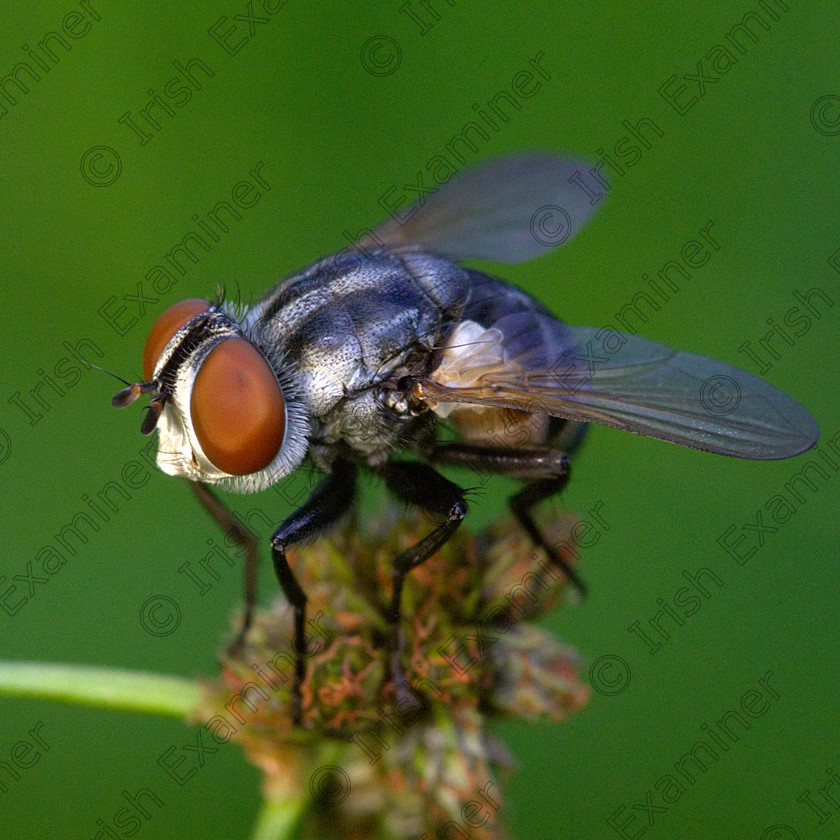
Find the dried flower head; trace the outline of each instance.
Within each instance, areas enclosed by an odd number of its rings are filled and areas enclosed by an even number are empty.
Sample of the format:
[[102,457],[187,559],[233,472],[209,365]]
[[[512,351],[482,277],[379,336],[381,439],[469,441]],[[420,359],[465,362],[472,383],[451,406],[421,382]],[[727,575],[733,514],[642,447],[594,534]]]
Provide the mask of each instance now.
[[[563,573],[552,566],[515,523],[507,521],[475,539],[463,528],[436,554],[407,577],[403,600],[404,666],[413,694],[398,700],[386,670],[387,611],[393,556],[428,532],[429,524],[417,516],[383,515],[362,532],[355,521],[293,554],[291,562],[308,596],[306,677],[302,689],[302,728],[291,722],[291,688],[294,670],[291,609],[284,603],[258,615],[242,649],[235,657],[224,656],[221,677],[206,686],[195,716],[219,741],[238,741],[263,772],[266,798],[310,797],[312,802],[302,836],[342,838],[398,838],[467,837],[483,840],[503,836],[499,814],[501,777],[512,762],[487,727],[492,717],[559,720],[586,704],[589,690],[581,683],[576,655],[529,621],[572,595]],[[572,562],[570,531],[578,519],[567,513],[546,529],[550,541],[567,562]]]

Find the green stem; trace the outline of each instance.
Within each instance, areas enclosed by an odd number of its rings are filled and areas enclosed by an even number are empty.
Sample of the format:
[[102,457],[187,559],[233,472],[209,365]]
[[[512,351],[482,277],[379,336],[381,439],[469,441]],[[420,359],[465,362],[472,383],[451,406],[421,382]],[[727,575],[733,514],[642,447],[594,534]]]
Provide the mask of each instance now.
[[184,718],[193,710],[199,699],[199,688],[195,682],[182,677],[124,670],[106,667],[30,662],[0,661],[0,696],[33,697],[136,712]]
[[295,799],[274,800],[270,799],[264,801],[250,840],[289,840],[297,835],[297,830],[310,803],[306,797],[301,796]]

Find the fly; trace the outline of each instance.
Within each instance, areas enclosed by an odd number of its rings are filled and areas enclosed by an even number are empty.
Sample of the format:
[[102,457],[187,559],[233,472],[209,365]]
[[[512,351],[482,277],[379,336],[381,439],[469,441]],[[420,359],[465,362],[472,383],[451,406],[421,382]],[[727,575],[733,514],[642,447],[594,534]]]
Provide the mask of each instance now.
[[[120,391],[112,402],[120,408],[149,393],[152,401],[140,431],[159,434],[158,465],[163,472],[185,478],[214,519],[247,546],[245,615],[235,648],[250,627],[256,598],[256,544],[208,487],[238,492],[259,492],[285,477],[308,458],[327,476],[271,536],[271,552],[277,578],[294,611],[296,665],[291,715],[301,722],[301,685],[305,677],[305,596],[286,557],[291,544],[327,532],[352,506],[359,469],[375,472],[397,498],[441,518],[426,537],[394,558],[389,612],[388,667],[398,698],[410,693],[402,667],[401,594],[405,576],[448,541],[468,511],[463,489],[437,472],[435,465],[458,465],[521,479],[525,485],[508,501],[513,513],[536,545],[583,590],[583,583],[546,541],[531,516],[534,505],[561,492],[570,477],[569,457],[593,422],[720,454],[763,460],[791,457],[810,448],[820,435],[816,421],[801,405],[760,378],[719,361],[618,332],[569,326],[517,287],[459,263],[468,257],[515,263],[540,255],[575,234],[594,212],[593,194],[580,185],[581,162],[547,155],[525,155],[493,161],[460,174],[397,220],[390,219],[367,237],[374,247],[347,249],[281,281],[250,307],[195,298],[173,305],[154,324],[143,349],[143,381]],[[564,226],[559,237],[534,231],[534,218],[547,207],[557,211]],[[439,437],[444,425],[457,433],[454,441]]]

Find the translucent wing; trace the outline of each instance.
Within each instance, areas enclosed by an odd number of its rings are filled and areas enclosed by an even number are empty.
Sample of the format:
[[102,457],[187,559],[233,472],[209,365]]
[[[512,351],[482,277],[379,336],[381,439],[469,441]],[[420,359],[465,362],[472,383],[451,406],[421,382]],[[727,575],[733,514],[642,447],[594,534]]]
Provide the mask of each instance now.
[[425,398],[439,404],[435,410],[444,415],[454,408],[473,404],[514,408],[587,422],[594,422],[700,449],[738,457],[766,460],[791,457],[813,446],[820,432],[812,415],[790,397],[754,375],[707,357],[673,350],[661,344],[609,330],[571,327],[539,313],[519,313],[505,317],[488,329],[466,321],[454,333],[438,367],[420,384]]
[[388,247],[419,246],[452,259],[480,258],[512,263],[534,258],[569,240],[593,214],[603,197],[603,192],[589,172],[590,164],[540,153],[506,158],[479,165],[457,174],[448,182],[410,208],[398,208],[399,221],[394,216],[377,229],[375,236]]

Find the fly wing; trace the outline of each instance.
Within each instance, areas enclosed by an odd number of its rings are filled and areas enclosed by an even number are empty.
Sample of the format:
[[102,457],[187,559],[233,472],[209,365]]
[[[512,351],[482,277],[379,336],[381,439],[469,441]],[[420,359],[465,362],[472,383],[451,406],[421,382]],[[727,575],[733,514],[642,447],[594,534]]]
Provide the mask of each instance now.
[[594,422],[695,448],[743,458],[766,460],[790,457],[811,448],[819,436],[819,427],[809,412],[789,396],[754,375],[708,357],[673,350],[664,345],[615,331],[571,327],[539,313],[519,313],[503,318],[489,329],[465,321],[454,333],[438,367],[420,385],[425,398],[437,403],[436,411],[444,416],[455,408],[472,404],[514,408],[587,422]]
[[402,222],[392,217],[378,228],[375,235],[384,246],[394,248],[418,246],[454,260],[477,258],[513,263],[536,257],[569,240],[593,214],[603,196],[588,172],[590,164],[542,153],[509,157],[479,165],[457,174],[448,182],[410,208],[399,212]]

